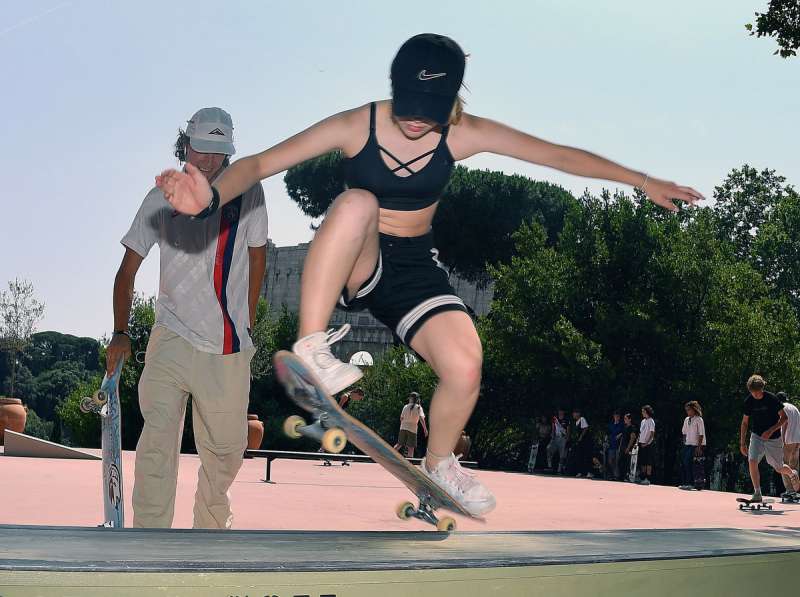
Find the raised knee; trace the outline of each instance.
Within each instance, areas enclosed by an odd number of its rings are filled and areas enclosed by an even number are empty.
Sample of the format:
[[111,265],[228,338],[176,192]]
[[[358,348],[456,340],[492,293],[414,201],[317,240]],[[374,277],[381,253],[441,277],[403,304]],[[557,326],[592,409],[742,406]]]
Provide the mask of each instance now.
[[482,367],[482,357],[479,353],[475,354],[465,353],[461,354],[453,361],[448,369],[447,375],[450,380],[461,385],[466,391],[477,391],[480,386]]
[[377,219],[379,211],[379,204],[375,195],[368,191],[361,189],[348,189],[339,195],[335,203],[337,208],[345,209],[349,212],[361,214]]

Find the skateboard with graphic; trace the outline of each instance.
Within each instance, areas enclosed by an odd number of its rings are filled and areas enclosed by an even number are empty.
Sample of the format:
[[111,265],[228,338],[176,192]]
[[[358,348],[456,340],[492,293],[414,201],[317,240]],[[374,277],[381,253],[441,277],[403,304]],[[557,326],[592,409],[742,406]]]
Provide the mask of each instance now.
[[530,450],[528,463],[527,468],[528,473],[532,473],[534,472],[538,456],[539,446],[539,442],[537,441],[532,443]]
[[637,443],[633,448],[630,453],[630,462],[629,469],[627,477],[629,482],[635,483],[637,480],[637,468],[638,462],[639,444]]
[[766,498],[759,502],[754,502],[747,498],[736,498],[736,500],[739,504],[739,509],[742,510],[758,511],[764,509],[769,510],[773,509],[772,505],[775,500],[773,499]]
[[323,449],[333,453],[340,453],[349,441],[400,481],[416,496],[418,503],[404,502],[397,507],[396,514],[402,519],[417,518],[435,526],[438,530],[447,532],[455,530],[456,522],[452,517],[437,518],[436,512],[439,508],[475,519],[449,493],[431,480],[368,427],[342,410],[337,401],[326,392],[314,375],[296,355],[287,351],[279,351],[274,357],[275,370],[289,397],[299,406],[313,415],[314,422],[308,425],[302,417],[292,415],[284,423],[284,432],[291,438],[309,437],[321,442]]
[[102,479],[104,510],[104,520],[101,526],[113,528],[124,528],[123,483],[121,453],[121,411],[119,395],[119,381],[124,359],[120,359],[111,376],[105,375],[99,389],[92,396],[81,398],[80,410],[85,413],[97,413],[101,418]]

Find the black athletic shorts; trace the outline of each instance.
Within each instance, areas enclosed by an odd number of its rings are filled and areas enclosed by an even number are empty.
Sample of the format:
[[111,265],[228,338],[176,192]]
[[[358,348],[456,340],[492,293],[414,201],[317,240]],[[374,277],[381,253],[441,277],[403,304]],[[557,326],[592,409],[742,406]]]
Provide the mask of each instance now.
[[347,289],[343,290],[339,302],[340,306],[349,310],[367,309],[380,321],[392,330],[395,336],[401,342],[409,346],[414,335],[428,318],[439,312],[454,310],[469,312],[463,301],[457,296],[449,282],[447,272],[438,260],[438,252],[433,243],[433,232],[417,237],[396,237],[380,233],[380,252],[375,271],[352,298],[348,297]]

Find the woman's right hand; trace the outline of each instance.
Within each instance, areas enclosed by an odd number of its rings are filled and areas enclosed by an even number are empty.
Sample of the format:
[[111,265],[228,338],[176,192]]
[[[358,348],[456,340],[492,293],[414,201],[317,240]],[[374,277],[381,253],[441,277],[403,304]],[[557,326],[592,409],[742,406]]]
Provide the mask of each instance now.
[[740,453],[745,457],[749,457],[747,448],[743,445],[740,444]]
[[155,184],[163,192],[166,199],[176,211],[189,215],[195,215],[201,212],[210,204],[212,197],[210,184],[200,170],[188,162],[185,166],[185,172],[181,172],[174,169],[165,170],[155,178]]

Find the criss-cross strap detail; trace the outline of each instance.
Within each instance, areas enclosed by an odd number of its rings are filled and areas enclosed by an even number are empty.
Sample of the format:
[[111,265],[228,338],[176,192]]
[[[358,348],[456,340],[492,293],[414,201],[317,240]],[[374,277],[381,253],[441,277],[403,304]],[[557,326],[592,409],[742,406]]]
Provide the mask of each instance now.
[[378,149],[383,152],[400,165],[390,170],[394,173],[402,169],[406,170],[412,174],[416,174],[418,172],[408,167],[409,166],[423,158],[434,153],[438,148],[438,144],[437,147],[416,157],[409,161],[404,162],[396,157],[388,150],[379,144]]
[[440,140],[436,147],[408,161],[404,162],[391,153],[390,151],[378,143],[376,133],[376,106],[375,102],[370,102],[370,135],[373,139],[378,150],[384,153],[399,165],[389,170],[394,173],[404,169],[411,174],[415,174],[419,171],[412,170],[409,166],[430,155],[434,154],[446,140],[449,130],[449,126],[443,126]]

